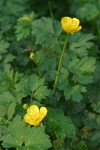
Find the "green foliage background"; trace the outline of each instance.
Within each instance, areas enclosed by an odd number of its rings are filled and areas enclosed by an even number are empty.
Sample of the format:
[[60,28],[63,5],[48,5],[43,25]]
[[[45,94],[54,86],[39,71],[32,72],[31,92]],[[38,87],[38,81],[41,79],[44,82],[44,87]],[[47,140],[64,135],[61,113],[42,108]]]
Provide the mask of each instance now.
[[[0,150],[12,149],[21,150],[95,150],[100,150],[100,49],[99,41],[100,39],[100,0],[58,0],[56,1],[52,0],[48,1],[44,0],[41,1],[37,0],[1,0],[0,3],[0,145],[1,143]],[[83,29],[81,31],[70,36],[68,44],[66,48],[55,94],[52,94],[53,87],[60,55],[66,37],[66,33],[62,29],[60,21],[63,16],[67,16],[79,18]],[[30,105],[34,104],[40,107],[43,106],[47,107],[48,113],[40,126],[36,127],[32,127],[24,122],[23,118],[27,111],[23,107],[24,104]],[[34,57],[32,61],[29,57],[31,53],[34,53]],[[23,16],[27,16],[29,20],[23,19]]]

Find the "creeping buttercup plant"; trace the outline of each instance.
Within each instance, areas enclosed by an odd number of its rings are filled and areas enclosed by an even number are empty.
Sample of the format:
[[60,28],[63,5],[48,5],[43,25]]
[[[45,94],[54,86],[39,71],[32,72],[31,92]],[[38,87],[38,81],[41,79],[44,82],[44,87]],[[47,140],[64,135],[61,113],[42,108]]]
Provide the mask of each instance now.
[[[25,0],[24,2],[14,0],[12,8],[16,8],[18,9],[9,9],[9,14],[7,9],[5,12],[1,9],[2,14],[6,13],[6,18],[4,16],[0,21],[3,25],[6,20],[5,26],[1,26],[2,31],[0,38],[0,111],[0,141],[1,145],[0,149],[4,150],[8,149],[25,150],[97,150],[100,146],[100,106],[99,99],[100,101],[100,81],[100,66],[97,43],[96,39],[98,38],[91,33],[86,33],[84,29],[86,26],[81,22],[82,17],[77,18],[68,16],[63,16],[58,20],[54,19],[51,8],[51,3],[48,3],[50,11],[51,17],[42,17],[34,12],[28,13],[32,1],[29,5],[29,0]],[[6,8],[11,8],[12,3],[8,2],[5,2],[5,8]],[[9,19],[13,13],[12,21]],[[1,5],[4,5],[3,1]],[[74,7],[74,1],[72,6]]]

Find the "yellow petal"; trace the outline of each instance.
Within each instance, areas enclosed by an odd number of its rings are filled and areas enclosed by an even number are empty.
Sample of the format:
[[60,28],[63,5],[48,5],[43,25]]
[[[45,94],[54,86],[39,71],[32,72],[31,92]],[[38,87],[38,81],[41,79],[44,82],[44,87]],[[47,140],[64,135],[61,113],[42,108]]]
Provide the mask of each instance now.
[[69,31],[72,25],[72,19],[69,17],[63,17],[61,20],[62,27],[66,32],[70,32]]
[[76,29],[75,30],[71,30],[71,34],[75,33],[76,32],[77,32],[83,28],[80,26]]
[[69,32],[72,33],[73,31],[74,29],[74,31],[78,28],[79,22],[79,20],[75,18],[72,19],[72,24]]
[[43,118],[41,118],[41,114],[39,112],[38,116],[36,116],[32,118],[33,122],[33,125],[39,125]]
[[31,105],[27,110],[27,114],[31,116],[32,116],[36,113],[39,113],[39,108],[35,105]]
[[41,114],[44,119],[45,115],[46,117],[47,111],[46,107],[41,107],[40,110],[40,116]]
[[40,125],[40,122],[32,122],[32,124],[30,125],[36,126]]
[[75,27],[73,28],[77,28],[78,27],[80,22],[79,19],[75,18],[71,19],[73,20],[72,25]]
[[24,117],[25,122],[31,125],[38,126],[43,119],[46,115],[47,113],[47,109],[45,107],[41,107],[39,111],[39,109],[36,105],[32,105],[27,109],[27,113]]
[[76,18],[64,17],[61,19],[61,23],[62,27],[65,31],[66,32],[72,34],[76,32],[77,32],[83,28],[80,26],[79,25],[80,22],[79,19]]
[[34,112],[31,117],[33,120],[37,120],[40,116],[40,113],[36,113]]
[[31,121],[30,119],[28,123],[31,125],[36,126],[37,126],[41,123],[37,121],[31,119]]
[[82,28],[82,26],[79,26],[77,29],[77,31],[81,30]]
[[24,117],[25,122],[28,123],[30,123],[28,122],[32,119],[31,118],[30,116],[26,114]]
[[35,118],[33,119],[28,115],[26,114],[24,117],[25,122],[31,125],[38,126],[40,123],[40,121],[36,121]]

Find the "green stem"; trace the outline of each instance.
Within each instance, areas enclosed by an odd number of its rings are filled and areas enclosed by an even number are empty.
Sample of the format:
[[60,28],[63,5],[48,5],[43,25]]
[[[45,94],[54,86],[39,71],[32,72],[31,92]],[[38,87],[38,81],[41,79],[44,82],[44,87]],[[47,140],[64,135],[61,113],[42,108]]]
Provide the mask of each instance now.
[[39,64],[37,63],[38,70],[39,74],[40,77],[41,75],[41,73]]
[[37,65],[39,76],[43,75],[41,73],[39,62],[38,64],[36,61],[37,60],[33,60],[36,65]]
[[49,1],[48,4],[50,14],[51,18],[55,18],[54,17],[51,5],[51,1]]
[[69,34],[67,34],[67,36],[62,50],[60,57],[57,71],[55,80],[54,84],[53,93],[54,95],[56,88],[57,84],[60,71],[62,63],[62,60],[66,46],[68,42]]
[[98,24],[97,28],[99,36],[100,36],[100,28]]
[[55,132],[54,133],[57,139],[57,141],[60,147],[62,147],[62,144],[59,138]]
[[30,101],[32,102],[33,96],[33,92],[32,90],[31,97]]

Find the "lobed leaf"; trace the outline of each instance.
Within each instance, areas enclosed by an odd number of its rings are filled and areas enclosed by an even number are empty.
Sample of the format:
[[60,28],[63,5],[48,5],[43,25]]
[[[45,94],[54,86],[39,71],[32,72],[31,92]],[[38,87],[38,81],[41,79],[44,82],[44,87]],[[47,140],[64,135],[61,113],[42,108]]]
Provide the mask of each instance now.
[[43,46],[41,47],[51,47],[55,45],[57,43],[59,35],[60,35],[62,29],[60,23],[58,21],[54,20],[53,20],[50,18],[43,17],[40,19],[38,19],[34,21],[33,20],[32,29],[33,27],[32,34],[35,35],[36,39],[36,44],[39,44]]
[[70,118],[70,117],[64,115],[62,111],[58,109],[49,108],[48,110],[48,114],[46,118],[47,130],[49,132],[55,132],[53,133],[57,134],[57,136],[63,139],[63,138],[67,137],[71,138],[75,137],[76,133],[76,129],[71,119]]
[[44,85],[44,80],[43,78],[39,78],[37,75],[33,74],[34,75],[26,76],[24,77],[26,78],[21,79],[21,81],[15,85],[16,90],[20,95],[21,93],[22,97],[26,97],[26,96],[30,95],[38,100],[40,100],[46,98],[49,94],[49,89],[48,91],[47,86]]
[[49,136],[45,134],[44,129],[46,129],[42,126],[43,127],[34,127],[32,128],[28,126],[27,125],[24,136],[25,147],[28,147],[32,149],[30,150],[34,149],[41,150],[45,150],[51,147],[51,142],[50,144]]
[[13,122],[11,122],[8,128],[9,133],[3,135],[2,139],[3,141],[2,146],[5,148],[15,148],[17,147],[21,150],[34,150],[32,149],[41,150],[45,150],[51,147],[52,146],[50,140],[49,141],[49,136],[46,134],[45,133],[44,129],[46,129],[42,126],[38,127],[33,127],[31,128],[30,126],[26,126],[24,122],[23,121],[20,116],[17,115],[13,120]]
[[70,39],[71,42],[70,47],[70,51],[71,51],[77,55],[77,56],[81,57],[88,56],[90,50],[94,45],[93,41],[91,41],[95,39],[95,36],[94,35],[90,33],[91,34],[78,34],[80,33],[73,35]]

